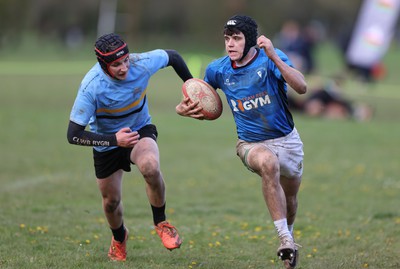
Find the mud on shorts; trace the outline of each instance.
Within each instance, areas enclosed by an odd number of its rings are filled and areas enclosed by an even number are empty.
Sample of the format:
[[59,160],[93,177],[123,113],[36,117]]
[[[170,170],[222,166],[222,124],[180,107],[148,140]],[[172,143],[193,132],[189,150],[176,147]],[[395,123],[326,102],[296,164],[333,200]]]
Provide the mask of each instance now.
[[[127,172],[131,172],[131,163],[130,155],[133,148],[128,148],[118,147],[108,151],[103,152],[99,152],[93,149],[93,155],[96,178],[100,179],[105,178],[111,175],[118,170],[121,169]],[[149,137],[156,141],[158,136],[158,133],[155,125],[150,124],[145,126],[138,130],[141,139],[145,137]]]
[[238,139],[236,146],[236,151],[243,163],[250,171],[254,172],[248,165],[247,157],[249,152],[253,147],[258,146],[262,146],[267,148],[273,152],[277,157],[279,161],[280,167],[280,174],[289,178],[295,176],[301,176],[303,172],[303,159],[304,155],[303,148],[303,144],[299,135],[295,127],[292,132],[285,136],[279,138],[256,142],[247,142],[243,140]]

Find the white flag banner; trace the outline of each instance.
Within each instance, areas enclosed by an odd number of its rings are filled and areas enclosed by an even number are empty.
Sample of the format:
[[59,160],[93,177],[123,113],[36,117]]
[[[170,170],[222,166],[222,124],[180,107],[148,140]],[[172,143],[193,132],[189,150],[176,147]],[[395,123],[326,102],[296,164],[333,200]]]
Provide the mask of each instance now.
[[371,67],[380,61],[389,47],[394,34],[400,7],[400,0],[364,0],[355,25],[346,54],[346,56],[348,63],[358,66],[367,68]]

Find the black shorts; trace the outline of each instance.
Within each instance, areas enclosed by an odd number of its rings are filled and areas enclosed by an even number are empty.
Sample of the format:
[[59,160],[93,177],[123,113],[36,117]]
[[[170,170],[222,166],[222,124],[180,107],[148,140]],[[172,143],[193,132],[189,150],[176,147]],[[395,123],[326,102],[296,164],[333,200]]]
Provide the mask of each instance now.
[[[93,155],[95,171],[96,177],[99,179],[106,178],[111,175],[115,172],[121,169],[127,172],[131,172],[131,164],[133,164],[130,158],[130,155],[133,148],[128,148],[118,147],[108,151],[103,152],[99,152],[93,149]],[[158,133],[155,125],[150,124],[141,128],[138,132],[140,135],[140,139],[145,137],[149,137],[157,141]]]

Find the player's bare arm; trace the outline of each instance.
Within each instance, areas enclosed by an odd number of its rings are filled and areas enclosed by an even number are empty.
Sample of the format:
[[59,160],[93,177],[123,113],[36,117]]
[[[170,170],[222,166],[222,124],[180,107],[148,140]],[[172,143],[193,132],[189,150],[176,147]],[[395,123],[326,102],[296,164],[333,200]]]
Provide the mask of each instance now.
[[284,62],[280,58],[276,53],[273,45],[270,39],[262,35],[257,39],[258,46],[264,50],[266,54],[275,64],[281,72],[282,76],[291,88],[295,90],[298,94],[302,94],[306,93],[307,89],[307,85],[304,77],[302,73],[294,68],[289,66]]

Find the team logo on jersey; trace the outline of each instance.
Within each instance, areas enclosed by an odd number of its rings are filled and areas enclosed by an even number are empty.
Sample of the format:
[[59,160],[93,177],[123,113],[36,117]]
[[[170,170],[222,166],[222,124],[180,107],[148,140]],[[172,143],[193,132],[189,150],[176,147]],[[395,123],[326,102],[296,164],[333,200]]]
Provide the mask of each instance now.
[[265,105],[269,105],[271,102],[269,95],[268,96],[267,92],[262,92],[255,95],[249,96],[245,98],[239,100],[235,100],[231,99],[230,100],[231,105],[234,112],[238,112],[240,111],[242,112],[254,109],[265,106]]

